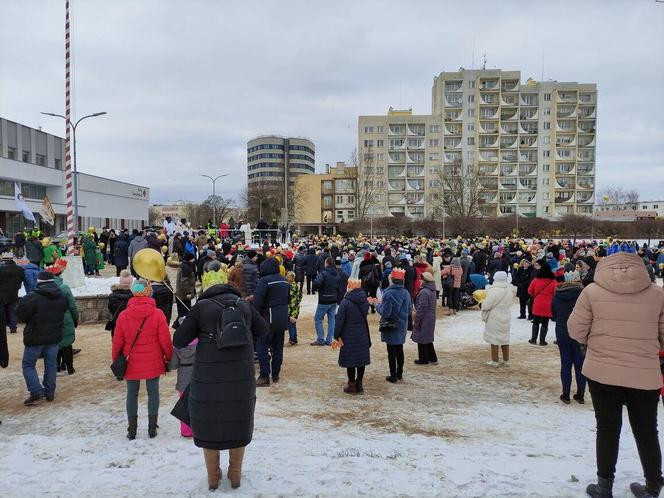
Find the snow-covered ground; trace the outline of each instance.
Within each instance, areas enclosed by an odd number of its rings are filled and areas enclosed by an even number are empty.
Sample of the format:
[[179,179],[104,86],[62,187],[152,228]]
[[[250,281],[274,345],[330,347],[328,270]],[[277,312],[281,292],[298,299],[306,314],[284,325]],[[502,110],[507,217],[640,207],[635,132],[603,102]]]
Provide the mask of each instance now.
[[[97,296],[102,295],[109,295],[111,292],[111,286],[117,283],[119,279],[118,277],[85,277],[85,285],[71,289],[74,297]],[[25,288],[22,286],[19,292],[19,297],[23,297],[25,294]]]
[[[589,397],[586,405],[564,405],[558,401],[559,389],[557,351],[551,339],[549,347],[529,346],[530,322],[513,319],[511,367],[485,367],[488,352],[478,311],[465,311],[454,317],[440,316],[437,328],[438,366],[415,367],[412,363],[416,353],[412,342],[407,341],[405,383],[393,386],[384,381],[386,366],[384,348],[374,333],[371,364],[367,369],[364,397],[349,397],[340,392],[346,373],[336,365],[336,355],[327,348],[287,347],[281,384],[258,391],[254,440],[247,450],[241,489],[232,491],[233,496],[584,496],[585,485],[595,478],[594,417]],[[0,496],[199,496],[208,494],[201,450],[179,436],[178,422],[167,413],[176,400],[173,373],[162,379],[160,431],[156,440],[147,438],[145,400],[141,399],[139,438],[131,443],[125,439],[124,388],[107,374],[108,351],[94,357],[98,348],[108,347],[108,336],[100,328],[79,330],[77,375],[58,377],[58,397],[55,402],[25,409],[14,391],[22,389],[17,337],[11,336],[12,363],[0,388],[0,413],[4,419],[0,429]],[[635,445],[625,416],[615,496],[629,497],[629,483],[642,477]],[[298,331],[302,345],[314,336],[310,316],[315,308],[315,296],[306,296]],[[220,492],[231,492],[226,480]]]

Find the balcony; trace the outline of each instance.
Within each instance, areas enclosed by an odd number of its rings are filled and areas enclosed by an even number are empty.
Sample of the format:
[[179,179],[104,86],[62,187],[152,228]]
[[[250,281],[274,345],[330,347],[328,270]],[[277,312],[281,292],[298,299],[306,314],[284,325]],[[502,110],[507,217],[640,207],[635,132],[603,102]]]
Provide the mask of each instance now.
[[445,82],[445,93],[452,93],[461,91],[463,83],[463,81],[448,81],[450,82]]
[[520,119],[523,120],[537,120],[538,118],[537,113],[538,115],[537,108],[524,108],[520,114]]
[[569,146],[574,146],[575,144],[575,139],[576,135],[575,134],[567,135],[557,134],[556,139],[556,146],[560,147]]
[[481,108],[480,111],[479,115],[480,119],[499,119],[500,115],[498,107],[489,107],[485,108]]
[[592,93],[580,93],[579,96],[579,103],[584,104],[594,104],[595,102],[596,94]]
[[487,93],[481,92],[480,95],[480,104],[483,105],[497,105],[498,103],[498,95],[493,93]]
[[505,122],[501,123],[501,129],[503,133],[508,134],[517,134],[518,132],[518,125],[516,122],[512,123],[503,123]]
[[481,216],[486,217],[492,217],[496,216],[496,211],[495,207],[491,206],[480,206],[480,212]]
[[501,149],[510,148],[515,148],[517,143],[517,138],[518,137],[515,136],[511,137],[501,137],[500,141],[500,145]]
[[395,163],[404,163],[405,161],[405,154],[401,152],[388,152],[388,164]]
[[510,176],[515,175],[517,171],[517,167],[516,164],[505,164],[501,166],[500,173],[503,176]]
[[409,178],[416,177],[424,177],[425,175],[425,170],[424,166],[408,166],[407,169],[407,175]]
[[392,136],[399,135],[405,135],[405,126],[403,125],[389,125],[388,128],[388,135]]
[[480,90],[489,91],[498,91],[499,89],[499,82],[497,78],[495,79],[482,79],[480,80],[480,84],[479,86]]
[[594,119],[595,117],[595,107],[593,106],[580,106],[578,112],[579,119]]
[[423,124],[408,124],[407,127],[407,135],[410,136],[424,136],[425,134],[425,125]]
[[579,120],[579,127],[580,131],[588,133],[595,133],[595,122],[594,120],[590,120],[584,121]]
[[498,126],[496,122],[486,121],[480,121],[480,125],[479,129],[480,133],[497,133],[498,129]]
[[557,102],[560,103],[576,103],[577,101],[577,92],[573,91],[558,91],[557,94]]
[[528,123],[520,122],[521,133],[528,134],[537,134],[538,132],[537,123]]
[[504,92],[513,92],[518,91],[519,80],[503,80],[501,84],[501,91]]
[[588,189],[586,190],[594,189],[594,178],[592,177],[578,177],[577,180],[577,187],[583,189]]
[[496,151],[489,151],[481,150],[480,153],[480,160],[483,161],[498,161],[498,155]]
[[483,192],[480,196],[479,202],[483,204],[493,204],[497,202],[497,196],[495,192]]
[[[409,191],[424,191],[424,180],[418,180],[408,179],[406,183],[406,190]],[[423,194],[422,194],[422,200],[423,198]]]
[[505,189],[506,190],[516,190],[517,188],[517,178],[515,177],[507,177],[503,178],[500,178],[500,188],[501,190]]
[[518,114],[518,110],[517,108],[514,108],[510,109],[505,109],[501,110],[501,121],[505,121],[514,120],[517,118]]
[[584,147],[588,146],[593,147],[595,146],[595,136],[591,135],[579,134],[578,137],[578,143],[579,147]]
[[405,214],[405,207],[403,206],[390,206],[389,209],[391,215],[397,217],[406,215]]
[[445,114],[445,122],[450,122],[459,121],[461,120],[460,115],[461,117],[461,113],[458,111],[447,111]]
[[571,162],[573,163],[556,163],[556,170],[555,170],[557,175],[575,175],[575,163]]
[[519,154],[519,161],[524,162],[531,162],[536,163],[537,161],[537,152],[535,151],[520,151]]
[[406,168],[402,166],[388,166],[388,177],[389,179],[393,179],[404,178],[406,175]]
[[521,204],[526,204],[535,203],[536,201],[536,194],[527,192],[525,193],[519,193],[518,198],[518,202]]
[[519,178],[520,189],[521,188],[528,190],[536,190],[537,188],[537,179],[535,178]]
[[450,135],[461,135],[462,131],[462,126],[460,125],[446,124],[445,125],[446,134]]
[[393,151],[406,150],[406,143],[405,139],[390,139],[388,145],[388,151]]
[[420,152],[409,152],[411,151],[407,152],[407,161],[405,161],[409,164],[423,164],[424,162],[424,153]]
[[561,206],[556,206],[555,208],[555,212],[556,216],[564,216],[570,214],[574,212],[573,206],[569,205],[565,205]]
[[500,202],[501,204],[508,203],[515,203],[516,201],[516,192],[502,192],[504,193],[500,193],[500,198],[499,196]]
[[425,148],[424,143],[424,139],[418,138],[409,138],[407,144],[407,149],[410,150],[416,150],[423,149]]
[[512,105],[517,106],[518,102],[517,95],[508,95],[502,94],[501,97],[501,101],[502,105],[508,106]]
[[576,132],[576,120],[571,120],[557,119],[557,132],[563,132],[572,133]]
[[515,162],[518,160],[518,156],[516,152],[514,151],[509,151],[507,152],[501,152],[501,161],[508,162]]
[[519,146],[522,147],[536,147],[537,145],[537,136],[521,136],[519,139]]
[[445,105],[446,107],[455,108],[459,108],[463,106],[463,99],[459,97],[446,96],[445,99]]
[[556,188],[562,188],[566,189],[575,188],[574,179],[573,177],[556,176]]
[[497,178],[493,177],[479,177],[478,180],[483,189],[490,190],[497,190],[498,188],[498,182]]
[[556,159],[561,160],[572,160],[572,162],[575,158],[575,149],[571,148],[570,149],[562,148],[557,148],[556,151]]
[[594,164],[589,164],[587,165],[582,163],[578,165],[577,169],[578,175],[594,175]]
[[557,112],[556,114],[557,118],[567,118],[576,117],[576,106],[572,105],[564,105],[558,107]]
[[478,167],[478,174],[481,175],[496,175],[498,170],[498,165],[496,164],[480,164]]
[[500,213],[502,216],[506,216],[515,215],[516,213],[516,206],[508,205],[501,205],[499,208]]
[[391,191],[403,191],[405,188],[405,180],[388,180],[388,190]]
[[408,216],[415,218],[423,218],[424,216],[424,207],[422,206],[408,206],[408,210],[407,215]]
[[519,176],[527,176],[531,175],[536,174],[537,170],[537,165],[535,164],[520,164],[519,167]]
[[461,140],[461,138],[445,138],[444,141],[444,149],[447,150],[452,149],[456,149],[460,148]]
[[579,161],[583,161],[586,162],[590,161],[594,161],[595,159],[594,149],[579,149],[577,153],[577,157]]
[[445,152],[444,157],[444,162],[447,163],[461,163],[462,159],[461,153],[449,152]]
[[528,94],[522,93],[521,96],[521,105],[524,106],[537,106],[538,104],[538,94],[536,93],[532,94]]
[[577,203],[593,203],[594,201],[594,194],[593,192],[583,191],[577,191],[576,193],[576,197]]
[[491,148],[498,147],[498,135],[491,135],[487,136],[481,136],[479,142],[479,147],[486,147]]
[[573,203],[574,199],[574,191],[565,191],[561,192],[557,192],[555,198],[555,202],[558,203]]

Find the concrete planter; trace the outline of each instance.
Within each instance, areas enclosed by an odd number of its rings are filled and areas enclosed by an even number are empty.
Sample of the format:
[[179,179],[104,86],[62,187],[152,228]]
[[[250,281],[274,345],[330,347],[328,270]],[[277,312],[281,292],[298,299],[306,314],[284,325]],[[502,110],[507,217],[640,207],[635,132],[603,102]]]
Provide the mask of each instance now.
[[94,296],[75,297],[79,313],[79,324],[106,323],[111,317],[108,311],[108,295],[100,295]]

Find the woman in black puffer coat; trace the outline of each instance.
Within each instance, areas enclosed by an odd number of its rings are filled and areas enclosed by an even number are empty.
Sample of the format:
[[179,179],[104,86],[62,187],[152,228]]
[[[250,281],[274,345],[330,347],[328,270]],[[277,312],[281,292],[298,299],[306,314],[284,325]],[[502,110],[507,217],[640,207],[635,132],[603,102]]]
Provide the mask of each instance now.
[[243,311],[245,324],[254,337],[268,334],[267,324],[257,311],[247,301],[240,299],[240,292],[231,284],[220,284],[211,286],[205,291],[176,331],[173,339],[174,347],[185,348],[194,338],[199,337],[190,387],[189,402],[190,425],[192,429],[195,445],[204,449],[204,454],[208,475],[208,482],[210,490],[217,489],[221,477],[219,450],[228,449],[230,454],[228,476],[234,489],[240,486],[241,469],[245,448],[251,442],[253,433],[256,392],[254,373],[254,341],[250,337],[246,346],[219,350],[210,335],[215,332],[222,309],[220,305],[235,305]]
[[366,291],[362,289],[360,280],[350,279],[348,283],[348,291],[337,310],[334,335],[336,348],[343,342],[339,355],[339,366],[347,369],[348,383],[343,392],[349,394],[360,394],[364,393],[363,384],[363,379],[365,367],[370,364],[370,352],[371,342],[367,319],[369,307]]

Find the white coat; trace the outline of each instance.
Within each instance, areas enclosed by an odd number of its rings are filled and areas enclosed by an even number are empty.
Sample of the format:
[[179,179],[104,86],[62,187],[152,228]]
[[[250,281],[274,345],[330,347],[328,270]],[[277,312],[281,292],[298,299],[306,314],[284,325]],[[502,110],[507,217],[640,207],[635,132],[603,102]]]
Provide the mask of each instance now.
[[482,304],[482,319],[485,323],[484,334],[484,340],[491,345],[509,345],[511,320],[511,308],[513,300],[513,295],[511,287],[507,282],[494,282],[493,286],[487,286],[487,295]]
[[433,256],[433,275],[436,288],[437,291],[442,291],[442,283],[441,272],[442,256]]

